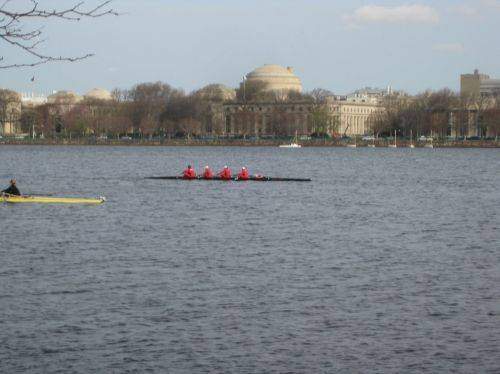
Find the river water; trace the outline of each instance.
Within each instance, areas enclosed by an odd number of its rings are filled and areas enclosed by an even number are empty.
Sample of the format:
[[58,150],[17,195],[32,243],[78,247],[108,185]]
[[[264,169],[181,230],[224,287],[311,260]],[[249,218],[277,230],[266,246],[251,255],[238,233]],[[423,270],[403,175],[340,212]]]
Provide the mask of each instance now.
[[[104,206],[0,205],[0,373],[123,373],[127,372],[190,373],[377,373],[500,372],[500,149],[367,149],[327,148],[282,149],[272,148],[52,147],[0,146],[0,180],[4,185],[14,175],[22,192],[66,196],[107,196]],[[178,174],[188,162],[200,169],[207,163],[215,168],[248,166],[251,172],[274,176],[314,178],[312,183],[244,183],[165,181],[144,180],[145,176]]]

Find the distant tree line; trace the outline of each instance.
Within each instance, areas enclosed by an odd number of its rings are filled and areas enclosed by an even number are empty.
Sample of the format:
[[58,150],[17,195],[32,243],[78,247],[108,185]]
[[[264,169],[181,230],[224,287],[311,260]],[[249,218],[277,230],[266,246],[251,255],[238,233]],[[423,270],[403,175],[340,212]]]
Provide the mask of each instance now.
[[196,133],[205,107],[208,102],[194,93],[187,95],[181,90],[176,89],[165,83],[158,82],[138,84],[129,90],[113,90],[111,100],[85,99],[78,102],[65,102],[49,103],[32,108],[24,108],[21,123],[23,131],[28,132],[34,125],[38,133],[47,136],[56,135],[73,136],[106,135],[112,136],[129,135],[138,136],[169,135],[173,136],[191,133]]
[[[229,103],[245,102],[250,103],[262,102],[281,103],[299,102],[314,105],[313,118],[316,124],[315,128],[326,133],[327,120],[325,111],[322,107],[328,91],[318,90],[305,94],[291,92],[285,98],[267,90],[265,84],[247,84],[245,95],[241,87],[230,95],[224,94],[219,85],[210,85],[202,89],[187,94],[182,90],[161,82],[154,83],[142,83],[126,90],[117,89],[113,91],[111,100],[102,100],[85,98],[78,102],[61,100],[35,107],[24,106],[20,120],[22,131],[26,133],[48,136],[100,136],[104,135],[114,137],[124,136],[143,137],[152,137],[156,136],[173,137],[199,136],[211,132],[215,115],[218,114],[221,122],[222,104]],[[276,115],[282,119],[280,123],[287,120],[286,113],[280,115],[278,107]],[[279,135],[279,125],[275,133]]]
[[[113,91],[111,100],[84,99],[78,102],[64,101],[33,107],[24,106],[19,120],[22,132],[48,136],[108,136],[112,137],[129,136],[146,138],[155,137],[194,137],[206,134],[216,134],[215,122],[222,121],[223,103],[302,103],[311,108],[310,117],[312,122],[313,136],[324,136],[337,132],[338,122],[333,121],[326,102],[333,94],[329,91],[320,88],[307,93],[290,92],[286,97],[269,91],[262,83],[246,84],[230,94],[222,91],[220,85],[210,85],[200,90],[188,93],[161,82],[138,84],[130,89]],[[450,135],[452,125],[456,134],[466,134],[469,128],[476,127],[481,135],[497,136],[500,132],[500,96],[478,97],[463,97],[447,89],[434,92],[429,91],[415,96],[397,95],[386,95],[382,99],[385,110],[377,114],[372,120],[372,131],[378,136],[389,136],[397,132],[398,136],[421,135],[443,137]],[[290,117],[277,104],[273,114],[275,134],[279,136]],[[13,97],[7,91],[0,98],[0,111],[6,107],[5,103]],[[239,116],[252,116],[243,109]]]
[[391,135],[395,132],[403,136],[432,135],[443,138],[450,135],[453,131],[458,136],[468,133],[468,129],[472,127],[477,128],[480,136],[498,136],[500,132],[500,95],[480,96],[465,96],[457,94],[447,89],[433,92],[429,91],[413,96],[403,97],[385,96],[383,104],[385,111],[377,115],[373,123],[373,131],[377,136]]

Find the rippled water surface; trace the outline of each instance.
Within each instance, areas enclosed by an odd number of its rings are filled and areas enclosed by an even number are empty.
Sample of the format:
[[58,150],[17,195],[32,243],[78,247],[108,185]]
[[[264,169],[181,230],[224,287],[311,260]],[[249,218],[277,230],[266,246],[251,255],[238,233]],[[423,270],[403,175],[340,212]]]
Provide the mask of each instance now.
[[[0,182],[6,186],[11,177],[16,175],[21,192],[67,196],[107,196],[108,202],[101,206],[0,205],[0,372],[101,373],[141,372],[178,373],[247,373],[500,372],[500,150],[467,149],[357,149],[335,148],[298,149],[250,148],[17,147],[0,146]],[[254,174],[313,178],[313,183],[225,183],[221,182],[147,181],[144,176],[177,174],[189,162],[200,168],[207,163],[215,167],[247,165]]]

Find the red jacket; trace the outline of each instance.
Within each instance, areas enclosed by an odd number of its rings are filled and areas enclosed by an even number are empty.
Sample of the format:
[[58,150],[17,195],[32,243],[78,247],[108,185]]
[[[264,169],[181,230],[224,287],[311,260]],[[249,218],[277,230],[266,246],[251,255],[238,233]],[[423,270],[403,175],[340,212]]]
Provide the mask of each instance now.
[[183,174],[183,178],[186,179],[195,179],[196,177],[196,173],[194,169],[192,168],[188,168],[184,170]]
[[237,179],[244,180],[249,180],[249,173],[247,169],[242,169],[240,173],[239,173],[237,177],[239,178]]
[[208,168],[204,170],[203,177],[205,179],[212,179],[213,177],[213,173],[211,169],[209,168]]
[[218,174],[221,178],[223,180],[228,180],[232,179],[232,174],[230,169],[228,167],[227,169],[225,168]]

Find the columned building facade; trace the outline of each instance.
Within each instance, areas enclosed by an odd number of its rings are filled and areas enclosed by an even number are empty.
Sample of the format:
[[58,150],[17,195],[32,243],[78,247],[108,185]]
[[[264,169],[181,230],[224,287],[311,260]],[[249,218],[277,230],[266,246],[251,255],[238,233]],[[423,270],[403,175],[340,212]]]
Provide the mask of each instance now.
[[342,135],[353,136],[371,134],[373,123],[377,115],[384,111],[384,109],[379,103],[370,103],[342,101],[331,103],[334,106],[336,115],[339,117],[339,127],[338,132]]
[[20,131],[20,120],[22,108],[21,96],[13,91],[4,89],[0,89],[0,136],[8,136],[18,134]]
[[269,103],[254,103],[250,104],[240,103],[232,103],[224,105],[224,135],[239,136],[254,136],[258,137],[275,136],[309,135],[314,131],[313,127],[312,114],[315,106],[307,102],[275,102]]
[[[281,102],[245,104],[241,103],[224,104],[224,135],[240,136],[244,135],[255,136],[292,136],[296,134],[306,136],[316,133],[326,133],[333,136],[353,136],[371,134],[374,117],[385,109],[377,104],[351,102],[339,100],[328,100],[320,105],[309,102]],[[315,118],[318,112],[327,117],[319,124]]]

